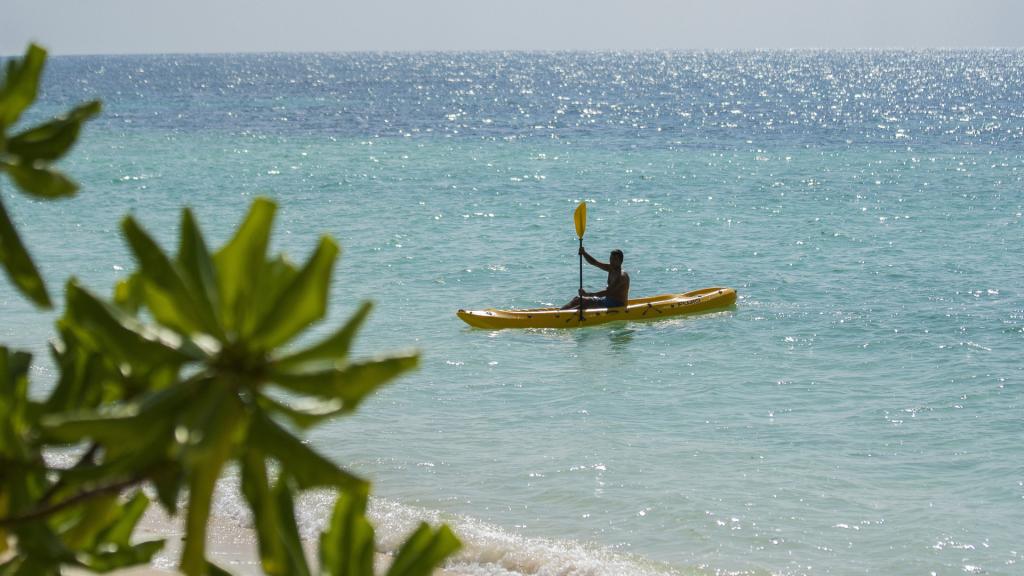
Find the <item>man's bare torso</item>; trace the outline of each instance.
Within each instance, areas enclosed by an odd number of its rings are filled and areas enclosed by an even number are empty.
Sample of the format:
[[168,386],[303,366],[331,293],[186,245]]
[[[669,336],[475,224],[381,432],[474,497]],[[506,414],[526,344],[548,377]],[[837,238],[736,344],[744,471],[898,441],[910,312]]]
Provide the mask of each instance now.
[[607,298],[614,301],[620,302],[624,305],[628,303],[628,294],[630,283],[630,278],[628,274],[620,268],[611,268],[608,272],[607,289]]

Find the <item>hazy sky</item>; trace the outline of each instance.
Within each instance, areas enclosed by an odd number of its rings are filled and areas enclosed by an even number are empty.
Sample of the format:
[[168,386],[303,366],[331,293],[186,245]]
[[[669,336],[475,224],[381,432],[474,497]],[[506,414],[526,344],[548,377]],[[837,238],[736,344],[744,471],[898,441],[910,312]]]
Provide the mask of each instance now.
[[908,47],[1024,46],[1024,1],[1020,0],[587,0],[36,0],[1,0],[0,5],[0,54],[20,53],[30,39],[46,45],[54,53],[89,53],[308,51],[525,50]]

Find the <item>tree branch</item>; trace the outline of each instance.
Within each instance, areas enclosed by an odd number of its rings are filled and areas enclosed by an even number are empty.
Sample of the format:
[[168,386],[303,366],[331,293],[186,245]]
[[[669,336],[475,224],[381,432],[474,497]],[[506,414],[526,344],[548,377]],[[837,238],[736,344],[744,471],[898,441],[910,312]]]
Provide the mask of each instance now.
[[7,527],[30,521],[37,520],[84,501],[104,494],[117,493],[125,489],[143,482],[149,479],[151,473],[147,472],[127,479],[81,492],[67,499],[20,514],[0,518],[0,527]]

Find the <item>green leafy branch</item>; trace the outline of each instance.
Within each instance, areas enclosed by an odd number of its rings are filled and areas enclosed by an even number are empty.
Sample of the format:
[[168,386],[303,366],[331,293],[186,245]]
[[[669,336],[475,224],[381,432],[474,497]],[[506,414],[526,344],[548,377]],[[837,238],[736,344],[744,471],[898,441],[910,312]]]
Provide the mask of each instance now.
[[[8,130],[16,124],[23,113],[35,100],[46,57],[46,50],[31,44],[23,58],[9,60],[0,90],[0,172],[6,173],[20,190],[30,196],[42,199],[53,199],[72,195],[79,189],[77,184],[52,166],[54,162],[66,155],[76,141],[82,125],[101,111],[101,105],[97,100],[78,106],[63,116],[13,135],[8,135]],[[0,261],[14,285],[40,307],[50,308],[51,302],[42,279],[15,229],[10,217],[0,198]]]
[[[298,535],[293,500],[302,491],[325,487],[339,494],[330,526],[320,537],[319,575],[373,576],[374,532],[364,515],[369,484],[337,465],[292,433],[355,410],[366,397],[418,364],[418,354],[406,352],[357,362],[348,358],[353,340],[371,307],[365,302],[348,321],[321,340],[296,351],[286,347],[326,315],[331,275],[340,250],[334,240],[324,236],[303,265],[267,253],[276,205],[268,199],[257,199],[232,238],[219,251],[211,252],[191,210],[183,209],[177,253],[170,255],[130,216],[123,221],[122,230],[138,269],[116,285],[112,299],[101,298],[72,279],[66,283],[64,311],[52,351],[60,376],[45,401],[28,398],[29,355],[0,347],[0,541],[1,575],[58,574],[64,564],[102,571],[149,561],[164,542],[132,543],[132,533],[150,502],[142,487],[152,488],[160,505],[173,516],[183,500],[186,534],[179,567],[188,576],[226,573],[206,559],[206,533],[215,485],[227,467],[241,471],[241,491],[253,514],[262,568],[271,575],[312,575]],[[77,108],[65,117],[1,140],[0,166],[24,192],[46,198],[72,193],[76,186],[49,165],[71,147],[83,122],[100,110],[97,102]],[[387,572],[389,576],[427,575],[460,546],[450,529],[422,524],[401,547]],[[22,61],[10,63],[0,93],[0,125],[3,135],[33,99],[46,52],[32,46]],[[4,211],[0,220],[0,257],[16,286],[40,306],[50,304],[44,286]],[[60,469],[49,466],[43,455],[67,448],[82,450],[74,466]]]

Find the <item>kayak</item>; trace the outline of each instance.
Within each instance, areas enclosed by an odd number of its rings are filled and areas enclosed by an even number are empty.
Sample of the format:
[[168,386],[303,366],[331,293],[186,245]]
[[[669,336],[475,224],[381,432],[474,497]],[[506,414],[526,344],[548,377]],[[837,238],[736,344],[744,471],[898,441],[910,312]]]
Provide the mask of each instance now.
[[480,310],[458,310],[457,316],[471,326],[488,329],[519,328],[570,328],[590,326],[616,321],[629,321],[652,320],[705,312],[728,307],[735,304],[738,295],[733,288],[711,287],[678,294],[664,294],[645,298],[631,299],[626,306],[609,308],[595,308],[584,310],[582,320],[578,309],[563,310],[552,308],[505,310],[492,309]]

